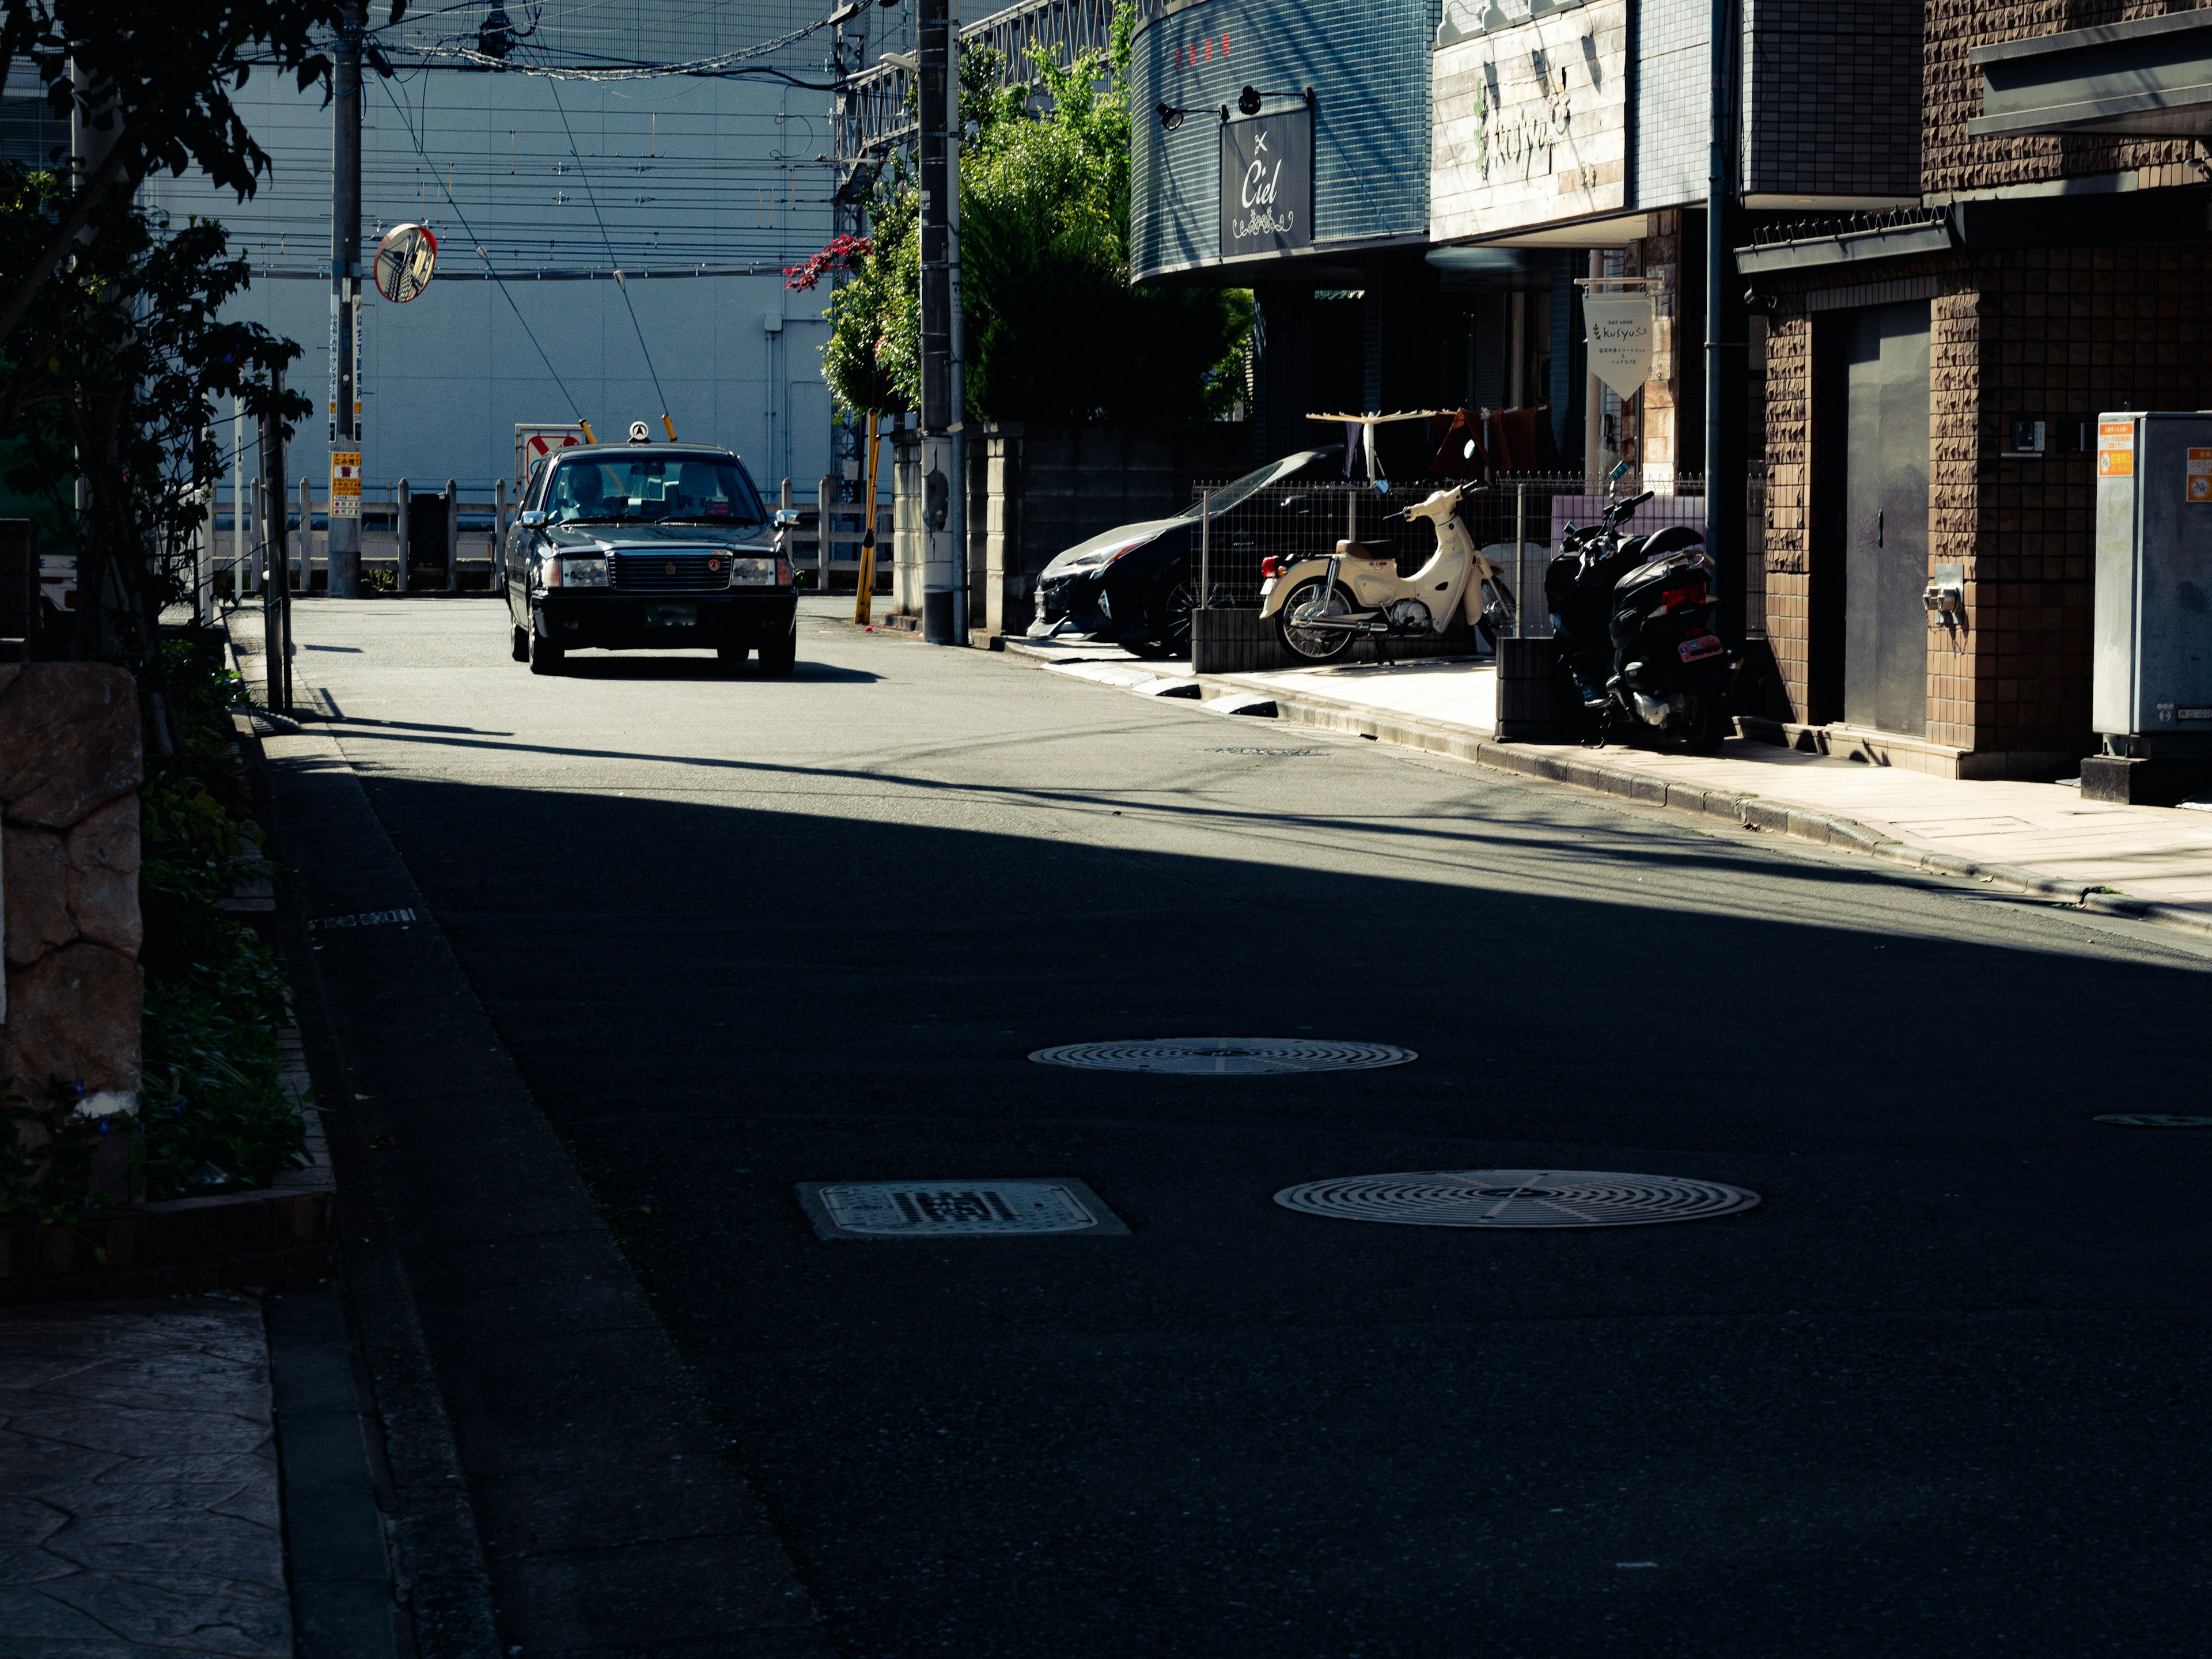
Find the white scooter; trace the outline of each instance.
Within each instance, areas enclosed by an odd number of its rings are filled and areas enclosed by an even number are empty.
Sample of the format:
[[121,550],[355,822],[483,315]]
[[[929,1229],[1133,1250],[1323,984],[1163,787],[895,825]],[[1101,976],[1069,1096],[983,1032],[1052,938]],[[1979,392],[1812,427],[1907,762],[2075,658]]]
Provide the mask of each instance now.
[[1298,561],[1285,569],[1278,559],[1263,559],[1261,615],[1275,618],[1279,636],[1293,656],[1316,663],[1334,661],[1361,637],[1376,640],[1378,660],[1383,660],[1390,638],[1426,638],[1441,635],[1461,612],[1492,649],[1498,636],[1513,633],[1516,601],[1498,566],[1478,548],[1457,510],[1466,486],[1437,491],[1399,516],[1430,521],[1437,538],[1435,554],[1411,576],[1398,575],[1396,550],[1389,543],[1337,542],[1334,556]]

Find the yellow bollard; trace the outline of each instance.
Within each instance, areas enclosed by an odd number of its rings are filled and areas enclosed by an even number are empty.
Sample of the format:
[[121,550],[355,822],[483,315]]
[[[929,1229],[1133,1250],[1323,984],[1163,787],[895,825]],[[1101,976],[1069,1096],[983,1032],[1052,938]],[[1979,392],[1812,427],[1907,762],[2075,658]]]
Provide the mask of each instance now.
[[865,626],[872,626],[872,604],[875,565],[878,442],[877,413],[872,410],[866,416],[866,460],[865,465],[865,521],[858,575],[854,623]]

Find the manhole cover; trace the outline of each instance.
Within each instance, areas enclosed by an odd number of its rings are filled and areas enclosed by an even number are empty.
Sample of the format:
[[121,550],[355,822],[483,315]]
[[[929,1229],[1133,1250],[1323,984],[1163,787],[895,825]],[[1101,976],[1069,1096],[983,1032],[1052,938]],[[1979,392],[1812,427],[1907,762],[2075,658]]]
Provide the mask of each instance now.
[[1565,1170],[1480,1170],[1395,1173],[1312,1182],[1288,1188],[1274,1194],[1275,1202],[1289,1209],[1335,1218],[1413,1225],[1516,1229],[1638,1225],[1701,1218],[1746,1210],[1761,1202],[1758,1194],[1716,1182],[1623,1173]]
[[1374,1068],[1403,1064],[1419,1058],[1415,1051],[1394,1045],[1316,1039],[1194,1037],[1178,1039],[1144,1039],[1065,1045],[1036,1050],[1027,1056],[1035,1062],[1084,1068],[1189,1075],[1255,1075]]
[[2099,1122],[2124,1126],[2160,1128],[2187,1128],[2212,1127],[2212,1117],[2149,1114],[2118,1114],[2100,1115],[2094,1120]]
[[1126,1235],[1128,1231],[1080,1180],[1055,1179],[911,1181],[799,1184],[797,1193],[820,1237],[883,1239],[1079,1233]]

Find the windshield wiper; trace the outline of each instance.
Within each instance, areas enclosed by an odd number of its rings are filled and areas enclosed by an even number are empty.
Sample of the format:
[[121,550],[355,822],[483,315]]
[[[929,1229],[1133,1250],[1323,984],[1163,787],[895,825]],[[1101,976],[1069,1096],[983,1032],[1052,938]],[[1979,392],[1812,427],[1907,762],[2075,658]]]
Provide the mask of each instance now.
[[734,528],[764,528],[764,521],[750,520],[732,519],[703,515],[670,515],[656,522],[666,524],[681,523],[726,526]]
[[559,521],[559,527],[592,524],[619,524],[632,521],[621,515],[610,516],[598,515],[594,516],[584,516]]

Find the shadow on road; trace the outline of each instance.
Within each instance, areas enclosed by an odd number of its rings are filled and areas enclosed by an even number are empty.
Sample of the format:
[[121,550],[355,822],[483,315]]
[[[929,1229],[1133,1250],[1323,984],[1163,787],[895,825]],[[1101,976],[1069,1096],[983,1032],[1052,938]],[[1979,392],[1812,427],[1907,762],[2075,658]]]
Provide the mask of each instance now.
[[[1093,832],[1005,834],[817,811],[456,783],[378,771],[363,781],[542,1107],[568,1140],[849,1656],[1144,1652],[1194,1659],[1707,1655],[1724,1646],[1800,1656],[2188,1651],[2201,1638],[2212,1373],[2197,1310],[2212,1287],[2199,1142],[2094,1125],[2093,1114],[2193,1097],[2204,1073],[2202,972],[1856,923],[1765,920],[1620,897],[1622,868],[1729,877],[1821,917],[1874,875],[1778,861],[1667,830],[1595,830],[1571,802],[1503,822],[1358,819],[1340,793],[1231,858],[1102,842]],[[1291,1214],[1269,1202],[1278,1187],[1331,1175],[1485,1167],[1629,1170],[1739,1182],[1766,1197],[1750,1214],[1680,1226],[1534,1235],[1369,1226]],[[1059,1176],[1085,1179],[1132,1227],[1127,1240],[823,1243],[791,1194],[798,1181]],[[1024,1055],[1062,1041],[1213,1034],[1328,1036],[1407,1043],[1421,1060],[1388,1073],[1224,1079],[1055,1071]],[[1573,896],[1498,878],[1589,859],[1616,884]],[[1391,877],[1313,843],[1316,823],[1390,849]],[[1108,792],[1005,792],[1103,817]],[[436,1103],[450,1140],[434,1157],[467,1154],[465,1107]],[[872,775],[763,766],[783,778]]]
[[763,675],[757,659],[749,659],[744,668],[732,671],[713,658],[642,655],[624,653],[601,654],[569,654],[560,671],[564,677],[588,680],[632,681],[679,681],[758,678],[821,684],[866,684],[879,681],[883,677],[863,670],[801,659],[791,676],[776,677]]

